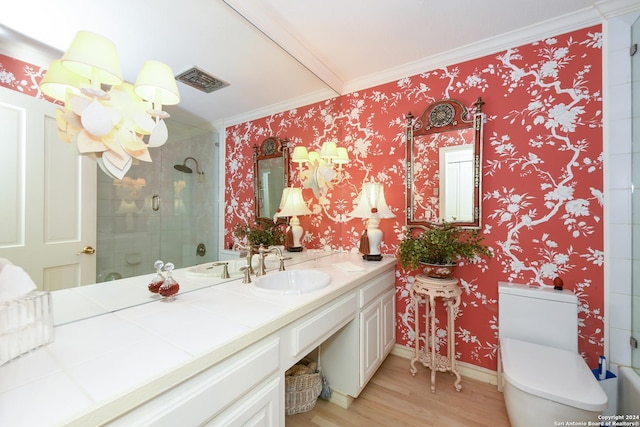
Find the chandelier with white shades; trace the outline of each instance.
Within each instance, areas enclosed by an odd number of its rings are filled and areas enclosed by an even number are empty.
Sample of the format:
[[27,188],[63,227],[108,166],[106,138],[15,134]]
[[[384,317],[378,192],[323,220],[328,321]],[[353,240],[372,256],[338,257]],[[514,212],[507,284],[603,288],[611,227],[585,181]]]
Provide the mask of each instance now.
[[124,81],[115,45],[109,40],[99,35],[85,31],[79,31],[63,57],[53,61],[39,85],[42,93],[64,104],[56,113],[56,121],[60,138],[67,143],[75,142],[80,153],[95,157],[103,172],[116,179],[122,179],[135,161],[152,162],[148,147],[160,147],[168,140],[168,132],[165,120],[170,115],[162,110],[163,105],[175,105],[181,101],[174,75],[170,67],[160,62],[151,60],[145,61],[134,85]]

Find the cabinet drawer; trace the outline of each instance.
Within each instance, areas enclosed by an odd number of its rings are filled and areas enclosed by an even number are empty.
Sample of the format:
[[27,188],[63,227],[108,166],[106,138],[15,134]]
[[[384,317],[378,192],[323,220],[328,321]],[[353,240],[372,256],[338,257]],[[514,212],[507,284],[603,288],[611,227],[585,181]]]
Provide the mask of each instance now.
[[298,324],[293,329],[293,355],[297,356],[304,351],[310,350],[320,344],[356,316],[356,296],[354,292],[351,295],[325,308],[321,308],[318,313],[313,313],[307,318]]
[[391,269],[380,276],[370,281],[370,283],[362,287],[359,291],[359,307],[363,308],[371,302],[375,300],[378,296],[387,291],[395,285],[395,270]]
[[270,339],[254,345],[232,356],[160,395],[114,421],[111,426],[149,425],[173,427],[179,425],[199,425],[211,418],[248,393],[256,386],[277,373],[279,366],[279,339]]

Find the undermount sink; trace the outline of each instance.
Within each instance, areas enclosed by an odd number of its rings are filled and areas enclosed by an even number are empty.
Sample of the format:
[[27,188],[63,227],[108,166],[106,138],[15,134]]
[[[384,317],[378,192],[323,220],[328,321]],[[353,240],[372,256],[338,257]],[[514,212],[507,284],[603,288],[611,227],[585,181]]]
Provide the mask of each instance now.
[[291,295],[296,295],[314,292],[327,286],[330,282],[331,278],[328,274],[317,270],[304,269],[300,270],[289,270],[285,271],[271,272],[257,278],[254,282],[256,290],[272,294]]

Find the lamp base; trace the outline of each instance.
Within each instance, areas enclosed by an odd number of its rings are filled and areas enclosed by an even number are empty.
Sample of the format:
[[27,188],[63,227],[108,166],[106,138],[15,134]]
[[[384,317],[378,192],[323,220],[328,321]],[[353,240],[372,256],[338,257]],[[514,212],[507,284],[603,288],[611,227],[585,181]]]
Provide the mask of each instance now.
[[299,246],[300,247],[288,247],[287,246],[286,251],[291,252],[299,252],[303,251],[303,247]]
[[363,255],[363,259],[367,261],[381,261],[383,257],[381,254],[377,254],[379,255]]

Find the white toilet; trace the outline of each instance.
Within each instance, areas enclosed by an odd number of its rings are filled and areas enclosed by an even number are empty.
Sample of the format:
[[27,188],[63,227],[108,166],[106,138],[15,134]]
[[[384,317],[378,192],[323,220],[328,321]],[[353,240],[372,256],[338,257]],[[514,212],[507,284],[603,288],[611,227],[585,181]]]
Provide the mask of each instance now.
[[512,427],[531,426],[550,426],[569,421],[598,421],[598,417],[607,406],[607,396],[577,350],[578,328],[578,304],[576,295],[568,290],[557,291],[551,288],[543,288],[499,282],[499,329],[500,349],[498,362],[499,384],[503,389],[506,408]]

